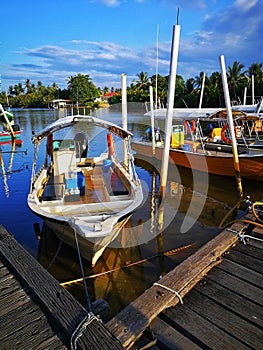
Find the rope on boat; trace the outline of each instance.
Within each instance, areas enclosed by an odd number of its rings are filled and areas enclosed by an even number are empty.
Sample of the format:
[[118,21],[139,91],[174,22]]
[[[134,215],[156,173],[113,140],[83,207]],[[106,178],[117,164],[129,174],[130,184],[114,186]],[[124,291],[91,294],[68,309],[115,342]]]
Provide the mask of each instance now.
[[123,269],[141,264],[153,259],[157,258],[161,256],[170,256],[185,249],[189,248],[196,244],[197,243],[192,243],[192,244],[184,246],[179,248],[173,249],[169,251],[154,255],[154,256],[130,263],[127,264],[116,268],[99,273],[87,276],[73,280],[60,283],[61,286],[64,286],[80,282],[85,282],[85,280],[90,279],[96,278],[104,275],[118,271]]

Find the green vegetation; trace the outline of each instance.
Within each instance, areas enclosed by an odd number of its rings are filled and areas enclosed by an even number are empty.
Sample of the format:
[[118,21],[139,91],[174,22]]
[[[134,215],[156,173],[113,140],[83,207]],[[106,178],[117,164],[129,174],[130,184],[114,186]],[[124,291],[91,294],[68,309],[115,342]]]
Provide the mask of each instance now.
[[[21,82],[13,86],[9,86],[8,92],[0,92],[0,103],[6,106],[7,98],[11,107],[47,107],[50,100],[57,99],[70,99],[74,105],[89,106],[96,107],[101,105],[94,100],[109,91],[117,93],[109,98],[109,104],[121,103],[121,89],[109,88],[105,86],[102,90],[94,85],[89,75],[83,75],[79,73],[75,76],[68,77],[67,88],[62,90],[58,88],[56,83],[46,87],[39,81],[37,85],[32,84],[28,78],[23,85]],[[251,103],[251,86],[252,76],[254,76],[254,86],[257,99],[263,95],[263,80],[262,63],[255,63],[250,66],[248,70],[244,71],[244,65],[237,61],[235,61],[232,67],[228,67],[227,72],[230,96],[232,101],[239,103],[243,101],[244,89],[247,86],[247,104]],[[176,79],[175,96],[175,107],[198,107],[203,76],[203,71],[199,75],[194,78],[190,78],[184,81],[183,77],[178,75]],[[147,72],[141,72],[127,89],[127,102],[149,102],[149,86],[153,85],[154,96],[156,96],[156,75],[149,77]],[[210,77],[206,75],[202,107],[224,107],[224,101],[221,74],[217,72],[213,72]],[[165,106],[167,100],[168,84],[169,76],[165,76],[157,75],[157,91],[158,103]]]

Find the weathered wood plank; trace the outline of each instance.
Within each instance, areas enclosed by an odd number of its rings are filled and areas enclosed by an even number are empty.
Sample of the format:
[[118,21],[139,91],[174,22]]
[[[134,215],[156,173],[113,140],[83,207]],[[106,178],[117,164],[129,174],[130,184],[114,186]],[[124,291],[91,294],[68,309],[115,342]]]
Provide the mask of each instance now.
[[[254,247],[261,249],[262,249],[263,242],[261,241],[256,240],[252,239],[248,239],[247,244]],[[263,231],[262,233],[263,230],[261,228],[261,235],[260,239],[263,239],[263,233],[262,235]]]
[[233,247],[232,251],[237,251],[244,254],[245,255],[250,256],[258,260],[263,261],[263,256],[262,252],[263,246],[263,241],[262,244],[261,249],[260,247],[256,247],[249,244],[238,244],[237,246]]
[[259,304],[257,305],[262,305],[263,295],[263,290],[245,281],[243,281],[236,277],[225,272],[225,271],[218,269],[219,270],[215,270],[211,271],[207,277],[208,278],[213,281],[227,288],[231,291],[240,295],[250,301]]
[[[167,290],[159,286],[153,286],[145,291],[141,296],[131,303],[115,317],[106,324],[107,328],[120,340],[124,347],[130,347],[156,316],[166,308],[170,306],[178,304],[178,299],[173,292]],[[239,240],[236,235],[226,229],[220,234],[201,248],[194,254],[188,258],[173,270],[161,279],[159,283],[169,288],[178,292],[182,297],[218,262],[223,253]],[[236,224],[232,227],[238,231],[244,226],[241,224]]]
[[158,339],[159,342],[169,349],[173,349],[194,350],[198,350],[202,349],[201,347],[185,336],[177,330],[172,327],[167,323],[164,321],[159,317],[156,317],[152,322],[150,326],[151,330]]
[[29,302],[30,300],[29,296],[25,294],[24,290],[18,289],[17,290],[12,292],[13,293],[8,295],[8,294],[4,297],[3,298],[0,292],[0,296],[1,298],[0,305],[0,317],[2,317],[7,314],[8,314],[19,307]]
[[255,271],[259,273],[262,273],[263,267],[263,261],[252,257],[253,256],[244,256],[244,254],[236,250],[232,250],[230,254],[226,256],[225,257],[225,258],[235,262],[253,271]]
[[263,289],[263,282],[262,273],[259,273],[251,270],[233,261],[225,259],[223,259],[222,263],[216,266],[215,269],[220,269],[231,274],[232,275],[240,279],[248,282],[258,287]]
[[[1,260],[8,264],[8,268],[10,268],[19,281],[28,288],[32,296],[50,320],[62,331],[68,341],[78,326],[89,314],[82,306],[67,290],[63,289],[55,279],[19,244],[15,241],[11,235],[0,225],[0,254]],[[111,349],[123,349],[119,342],[115,339],[101,322],[95,317],[92,322],[88,324],[88,328],[84,329],[82,337],[78,344],[80,349],[89,347],[91,349],[93,348],[108,349],[102,345],[111,342]],[[85,338],[85,332],[94,336]],[[99,341],[93,344],[94,337]],[[87,340],[85,344],[82,338]]]
[[212,300],[194,290],[193,289],[185,299],[185,303],[184,307],[188,307],[199,315],[215,325],[222,330],[227,333],[232,337],[237,339],[241,342],[247,346],[251,346],[252,348],[259,349],[262,344],[263,338],[263,330],[259,327],[256,326],[245,320],[241,317],[232,312],[216,303]]
[[[263,307],[258,305],[244,297],[238,294],[211,280],[207,276],[200,283],[195,286],[194,290],[198,292],[202,295],[212,300],[222,307],[223,307],[232,312],[251,323],[258,327],[262,327],[263,313]],[[203,306],[206,305],[204,300]],[[263,298],[263,292],[262,295]]]
[[163,318],[166,322],[171,324],[175,329],[179,329],[181,333],[191,339],[203,349],[224,350],[235,350],[252,349],[238,340],[239,339],[234,338],[224,331],[192,310],[184,304],[185,305],[179,305],[175,308],[171,308],[166,310],[163,314]]

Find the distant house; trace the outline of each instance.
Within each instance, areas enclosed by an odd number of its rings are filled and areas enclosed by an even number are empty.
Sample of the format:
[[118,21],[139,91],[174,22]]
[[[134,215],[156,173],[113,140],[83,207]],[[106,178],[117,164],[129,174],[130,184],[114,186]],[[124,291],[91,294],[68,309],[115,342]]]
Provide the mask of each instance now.
[[48,103],[48,108],[51,109],[61,109],[69,107],[70,105],[71,100],[57,99],[53,100],[49,102]]
[[109,98],[114,96],[119,94],[116,92],[109,92],[111,93],[107,93],[102,96],[101,97],[102,102],[108,102],[108,100]]

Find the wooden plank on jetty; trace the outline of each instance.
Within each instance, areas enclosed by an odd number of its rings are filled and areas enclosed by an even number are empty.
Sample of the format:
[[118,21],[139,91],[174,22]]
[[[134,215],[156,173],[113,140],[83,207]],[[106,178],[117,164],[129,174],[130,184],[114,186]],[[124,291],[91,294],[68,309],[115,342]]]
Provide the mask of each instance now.
[[[222,255],[238,242],[238,236],[231,231],[226,229],[200,249],[194,254],[189,257],[173,270],[166,275],[154,285],[144,292],[141,296],[131,303],[116,316],[105,325],[120,341],[124,347],[130,348],[134,343],[138,339],[157,316],[166,309],[173,307],[180,302],[180,298],[184,297],[211,269],[222,261]],[[231,230],[239,232],[244,228],[244,224],[240,223],[236,223],[231,226]],[[204,319],[203,323],[195,325],[204,331],[208,324]],[[194,316],[192,310],[188,312],[188,323]],[[192,348],[189,344],[192,340],[190,337],[188,340],[188,348]],[[223,335],[223,332],[217,329],[218,333]],[[202,344],[194,343],[202,348]],[[179,331],[174,330],[174,334]],[[229,339],[229,344],[232,342]]]
[[[87,312],[78,301],[53,278],[4,228],[0,225],[0,307],[0,320],[1,324],[0,335],[1,348],[6,349],[35,349],[68,348],[73,344],[78,349],[124,349],[119,342],[106,328],[100,320],[91,313]],[[70,338],[75,335],[75,344]]]
[[[258,349],[262,348],[263,340],[263,329],[262,325],[263,315],[263,285],[262,270],[258,272],[258,266],[261,265],[263,257],[263,242],[261,242],[261,249],[254,246],[254,241],[249,240],[245,246],[240,242],[231,250],[229,254],[224,255],[222,263],[213,268],[184,298],[184,304],[169,308],[163,312],[151,323],[150,328],[158,339],[160,347],[165,345],[169,349],[177,348],[184,349],[189,349],[187,342],[191,342],[196,346],[202,349]],[[179,333],[185,340],[180,342],[171,332],[164,337],[160,334],[160,330],[166,326],[174,331]],[[258,257],[254,266],[246,263],[246,259],[250,253],[252,257],[254,253]],[[237,262],[232,259],[236,250],[242,251],[242,258]],[[247,247],[249,254],[245,250]]]

